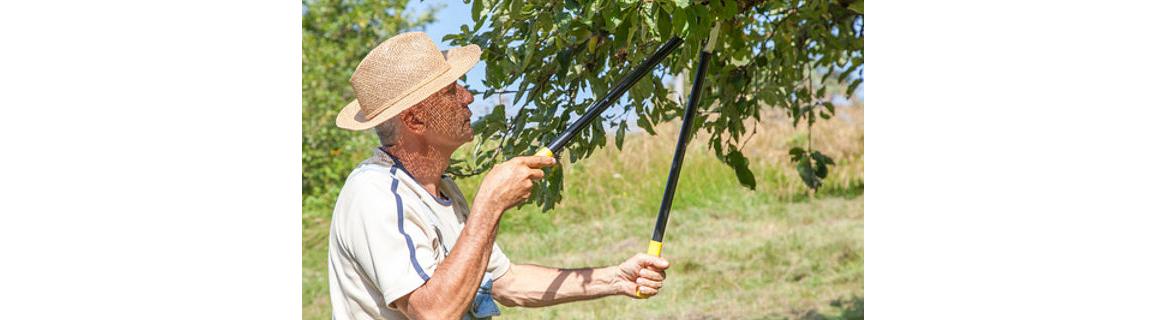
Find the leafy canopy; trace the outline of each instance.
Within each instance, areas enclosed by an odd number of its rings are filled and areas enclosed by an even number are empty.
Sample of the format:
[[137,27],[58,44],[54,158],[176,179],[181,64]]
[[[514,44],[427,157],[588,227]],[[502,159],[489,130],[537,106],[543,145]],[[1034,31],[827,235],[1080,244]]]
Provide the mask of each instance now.
[[[611,107],[634,115],[636,125],[652,135],[655,124],[680,116],[684,106],[670,99],[662,75],[680,75],[690,83],[700,49],[716,21],[722,25],[693,128],[710,135],[709,146],[721,161],[733,168],[741,185],[754,189],[756,181],[741,150],[746,146],[749,121],[754,127],[763,121],[760,108],[779,108],[796,124],[829,119],[835,113],[831,98],[836,94],[851,96],[862,81],[863,51],[863,0],[804,1],[726,0],[595,0],[535,1],[513,0],[465,0],[471,6],[472,23],[461,26],[461,33],[444,37],[456,45],[476,44],[482,47],[486,70],[484,94],[488,97],[510,87],[520,110],[511,116],[500,104],[474,125],[481,138],[473,152],[450,169],[456,174],[472,174],[502,159],[529,154],[538,146],[549,141],[596,98],[605,94],[621,77],[673,35],[686,42],[663,63],[656,76],[644,78],[627,93],[627,103]],[[615,129],[616,146],[621,148],[629,117],[610,116],[594,123],[566,147],[572,161],[589,156],[595,148],[607,144],[604,126]],[[806,186],[817,189],[833,161],[827,156],[811,149],[811,141],[804,147],[789,151]],[[560,199],[562,176],[560,167],[553,168],[534,199],[547,210]]]

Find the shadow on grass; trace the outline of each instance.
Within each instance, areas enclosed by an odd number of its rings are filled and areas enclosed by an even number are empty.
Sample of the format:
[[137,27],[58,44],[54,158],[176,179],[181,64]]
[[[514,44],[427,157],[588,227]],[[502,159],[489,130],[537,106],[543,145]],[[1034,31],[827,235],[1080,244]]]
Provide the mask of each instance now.
[[840,310],[839,314],[833,315],[831,311],[830,315],[822,314],[818,309],[810,310],[804,314],[793,318],[800,320],[845,320],[864,319],[864,297],[859,297],[855,296],[850,298],[840,299],[836,299],[830,302],[831,306]]
[[[826,185],[819,189],[814,197],[818,199],[822,198],[835,197],[846,199],[852,199],[864,195],[864,180],[860,180],[844,185]],[[807,191],[777,196],[778,200],[787,201],[793,203],[800,203],[809,201],[809,192]]]

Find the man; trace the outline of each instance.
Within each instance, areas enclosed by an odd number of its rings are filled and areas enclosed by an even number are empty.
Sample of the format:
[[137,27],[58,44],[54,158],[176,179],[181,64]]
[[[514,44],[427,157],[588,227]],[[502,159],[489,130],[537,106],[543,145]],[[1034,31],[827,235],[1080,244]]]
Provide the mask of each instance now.
[[334,319],[435,319],[484,318],[498,314],[494,299],[506,306],[540,307],[613,295],[636,296],[636,290],[649,298],[660,290],[669,263],[664,259],[639,253],[619,265],[602,268],[564,269],[512,263],[494,242],[502,212],[529,198],[533,181],[543,177],[542,168],[556,164],[551,157],[518,157],[498,165],[487,173],[472,204],[466,201],[457,186],[444,172],[455,149],[473,139],[468,105],[474,99],[463,86],[454,83],[478,61],[481,49],[474,45],[441,52],[425,34],[416,32],[395,36],[376,47],[359,65],[350,80],[357,98],[340,112],[336,124],[344,129],[361,130],[375,128],[382,145],[350,174],[337,200],[330,234],[329,253],[329,280]]

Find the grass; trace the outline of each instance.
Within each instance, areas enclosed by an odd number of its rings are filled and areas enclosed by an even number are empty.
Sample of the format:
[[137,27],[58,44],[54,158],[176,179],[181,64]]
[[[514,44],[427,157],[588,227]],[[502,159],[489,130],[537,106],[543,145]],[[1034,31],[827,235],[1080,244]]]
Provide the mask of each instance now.
[[[838,164],[817,194],[808,194],[788,160],[787,149],[806,143],[805,127],[791,128],[782,115],[767,114],[744,150],[759,183],[755,191],[740,186],[730,168],[718,162],[700,137],[689,146],[665,241],[664,254],[673,264],[663,292],[649,301],[615,297],[537,309],[503,308],[503,319],[584,318],[750,318],[841,319],[862,318],[864,297],[863,202],[863,107],[838,107],[838,118],[814,126],[813,146],[832,156]],[[676,122],[658,127],[658,135],[629,134],[621,152],[612,145],[579,162],[566,164],[564,200],[555,210],[543,214],[531,205],[506,213],[497,242],[514,262],[566,267],[613,265],[636,253],[644,251],[652,229],[675,142]],[[305,208],[303,255],[304,319],[328,319],[330,310],[327,294],[326,247],[330,208]],[[480,177],[457,181],[468,198],[473,199]]]

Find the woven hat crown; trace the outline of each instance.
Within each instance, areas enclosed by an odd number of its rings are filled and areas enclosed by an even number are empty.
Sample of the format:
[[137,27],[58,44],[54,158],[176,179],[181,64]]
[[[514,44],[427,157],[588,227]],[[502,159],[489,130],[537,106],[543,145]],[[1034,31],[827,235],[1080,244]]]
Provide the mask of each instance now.
[[350,80],[363,116],[366,120],[374,117],[402,98],[419,89],[451,68],[443,54],[432,40],[422,32],[410,32],[393,37],[374,48],[357,67]]

